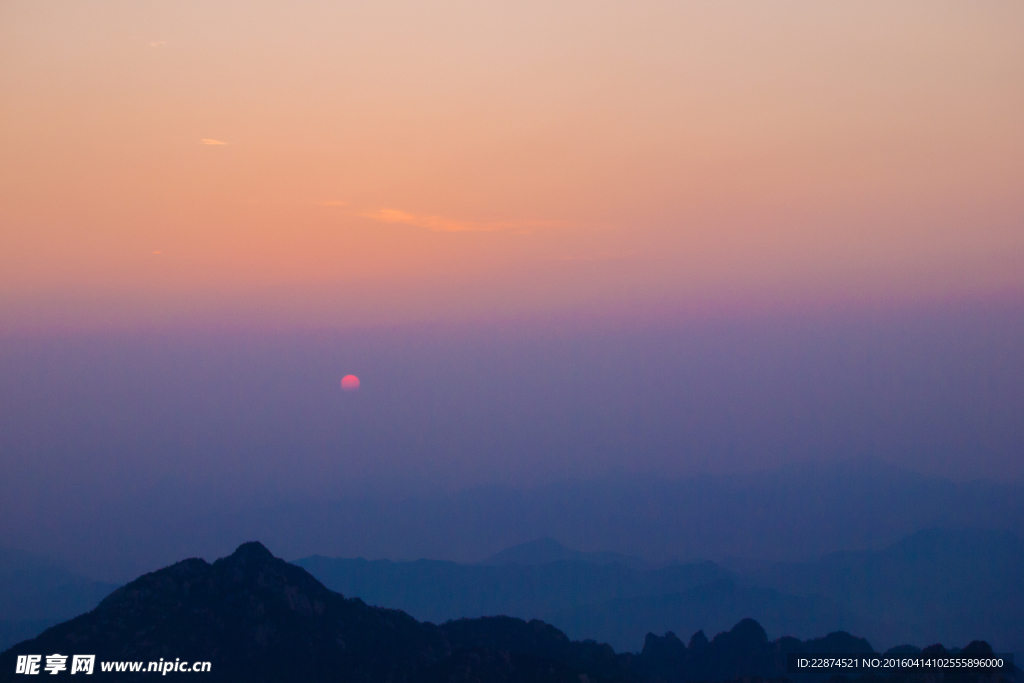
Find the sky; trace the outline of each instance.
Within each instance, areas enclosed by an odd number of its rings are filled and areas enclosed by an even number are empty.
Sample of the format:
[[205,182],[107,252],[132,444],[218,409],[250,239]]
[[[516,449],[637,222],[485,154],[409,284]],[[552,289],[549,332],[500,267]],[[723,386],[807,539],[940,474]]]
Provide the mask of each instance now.
[[[126,519],[146,500],[162,500],[144,523],[154,536],[167,510],[384,492],[443,491],[499,483],[525,487],[620,473],[681,477],[872,457],[939,477],[1022,481],[1024,368],[1024,5],[1019,2],[583,1],[176,2],[11,0],[0,3],[0,518],[0,546],[54,551],[105,505],[110,519]],[[360,389],[342,393],[338,381],[359,375]]]
[[577,2],[125,2],[13,1],[0,9],[0,312],[6,331],[173,329],[184,327],[332,328],[431,321],[495,320],[569,311],[616,316],[643,311],[656,318],[690,313],[945,301],[964,298],[1019,297],[1022,286],[1024,142],[1024,8],[1017,2]]
[[[573,547],[640,554],[621,524],[672,536],[672,501],[648,500],[633,479],[651,477],[661,483],[706,475],[730,476],[853,461],[878,462],[963,483],[978,479],[1001,485],[1023,485],[1024,306],[880,314],[823,314],[654,326],[593,324],[588,330],[563,324],[441,325],[335,332],[85,333],[1,339],[0,356],[0,545],[65,558],[86,573],[120,581],[190,555],[214,560],[254,537],[291,559],[312,554],[377,557],[478,560],[505,547],[547,535]],[[931,511],[946,508],[943,486],[927,489],[871,465],[866,487],[835,475],[795,483],[791,475],[776,474],[763,481],[791,482],[766,498],[785,509],[806,510],[808,501],[848,497],[850,505],[819,520],[837,528],[813,549],[860,549],[850,531],[886,515],[896,497],[871,494],[896,488]],[[498,514],[507,494],[472,493],[473,506],[444,498],[477,487],[509,487],[520,492],[574,480],[598,484],[523,521]],[[608,498],[644,501],[625,508],[640,516],[568,536],[564,522]],[[756,537],[737,520],[757,523],[761,514],[741,502],[684,534]],[[443,497],[412,517],[419,532],[409,533],[396,500]],[[892,530],[915,531],[896,521],[866,538],[894,540]],[[1024,527],[1019,512],[995,516],[997,526]],[[358,391],[342,391],[339,379],[350,372],[362,379]],[[693,559],[691,550],[680,547],[659,552]],[[935,525],[930,512],[918,523]],[[470,511],[453,520],[451,509]]]

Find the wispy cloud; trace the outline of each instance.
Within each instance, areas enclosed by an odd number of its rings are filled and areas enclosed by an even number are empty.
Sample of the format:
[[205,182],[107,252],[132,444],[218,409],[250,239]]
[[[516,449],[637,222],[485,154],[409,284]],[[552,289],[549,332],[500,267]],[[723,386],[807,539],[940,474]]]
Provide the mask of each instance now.
[[627,254],[618,254],[610,252],[601,252],[601,253],[590,255],[583,255],[571,256],[569,255],[545,257],[541,260],[550,260],[566,262],[576,262],[593,263],[615,261],[624,260],[631,257]]
[[226,145],[229,143],[214,139],[201,139],[201,143],[204,145]]
[[566,224],[560,221],[540,220],[503,221],[491,222],[465,221],[434,215],[413,214],[395,209],[383,208],[375,211],[363,212],[360,216],[379,222],[393,224],[404,224],[439,232],[485,232],[508,231],[526,231],[536,228],[562,227]]

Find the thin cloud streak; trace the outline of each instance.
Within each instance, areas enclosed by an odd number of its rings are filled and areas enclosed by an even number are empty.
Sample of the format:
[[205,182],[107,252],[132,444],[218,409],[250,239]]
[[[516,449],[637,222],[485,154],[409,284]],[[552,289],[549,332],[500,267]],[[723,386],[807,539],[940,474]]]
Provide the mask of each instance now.
[[226,145],[229,143],[214,139],[201,139],[201,143],[204,145]]
[[602,253],[588,256],[572,256],[568,255],[562,256],[544,257],[540,260],[552,261],[573,262],[593,263],[625,260],[631,258],[632,255],[607,253]]
[[492,232],[514,230],[528,230],[534,228],[564,227],[566,223],[561,221],[541,220],[500,221],[487,222],[465,221],[433,215],[418,215],[395,209],[383,208],[378,210],[360,213],[361,217],[383,223],[409,225],[437,232]]

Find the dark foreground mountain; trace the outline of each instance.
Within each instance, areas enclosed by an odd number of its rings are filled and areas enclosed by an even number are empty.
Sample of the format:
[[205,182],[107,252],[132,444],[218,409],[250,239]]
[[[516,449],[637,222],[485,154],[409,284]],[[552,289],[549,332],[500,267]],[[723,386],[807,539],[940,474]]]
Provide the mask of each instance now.
[[[149,662],[210,661],[209,673],[169,673],[189,680],[267,682],[302,681],[517,682],[584,683],[591,681],[643,683],[735,680],[741,678],[778,678],[784,674],[787,652],[871,652],[868,642],[840,632],[812,642],[786,638],[770,641],[758,623],[747,618],[709,642],[700,631],[686,646],[671,632],[662,637],[649,634],[641,654],[616,654],[610,646],[591,641],[575,642],[547,623],[502,617],[456,620],[439,626],[419,622],[401,611],[370,606],[327,589],[303,569],[275,558],[259,543],[249,543],[211,565],[200,559],[189,559],[141,577],[111,594],[93,611],[52,628],[0,655],[0,682],[24,679],[16,670],[18,655],[42,655],[41,674],[48,655],[68,655],[67,668],[57,675],[70,675],[71,655],[96,655],[95,677],[122,681],[149,680],[156,674],[147,670]],[[139,662],[143,672],[104,673],[104,662]],[[983,642],[968,646],[981,655],[992,651]],[[822,679],[806,677],[801,683]]]
[[96,654],[97,661],[118,660],[156,661],[161,660],[212,661],[213,680],[242,681],[401,680],[438,659],[438,650],[445,654],[446,644],[437,629],[417,622],[403,612],[370,607],[330,591],[303,570],[274,557],[259,543],[249,543],[211,565],[200,559],[190,559],[144,576],[113,592],[93,611],[45,631],[35,639],[19,645],[3,654],[0,677],[15,671],[15,654]]

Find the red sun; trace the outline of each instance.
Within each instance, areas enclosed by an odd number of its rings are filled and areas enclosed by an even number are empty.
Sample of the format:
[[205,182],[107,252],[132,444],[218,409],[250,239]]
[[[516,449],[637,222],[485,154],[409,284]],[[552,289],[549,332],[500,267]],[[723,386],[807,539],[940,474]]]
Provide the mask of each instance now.
[[351,374],[344,376],[341,380],[341,388],[346,391],[356,391],[360,386],[360,381],[357,376]]

